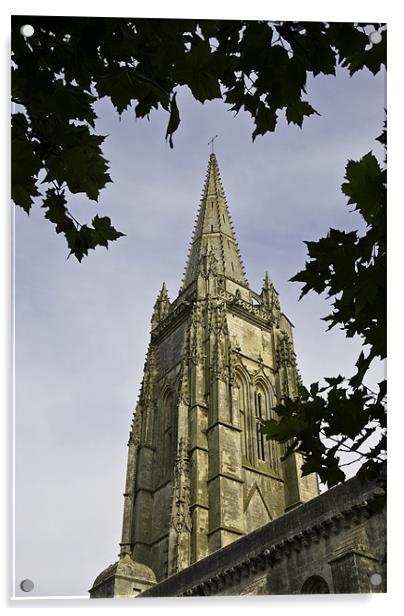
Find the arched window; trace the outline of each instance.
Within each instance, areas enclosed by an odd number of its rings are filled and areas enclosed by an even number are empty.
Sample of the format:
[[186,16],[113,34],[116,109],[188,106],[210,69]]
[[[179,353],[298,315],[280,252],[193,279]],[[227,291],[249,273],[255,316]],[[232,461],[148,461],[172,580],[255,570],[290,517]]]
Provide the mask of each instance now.
[[262,421],[266,419],[266,415],[265,400],[263,393],[260,389],[256,389],[254,397],[255,407],[255,417],[256,439],[257,456],[258,460],[265,461],[267,457],[265,450],[265,438],[261,430]]
[[254,415],[253,419],[255,424],[255,448],[257,460],[268,464],[274,470],[279,472],[279,463],[280,453],[278,445],[275,441],[267,440],[265,436],[261,431],[262,421],[277,417],[273,409],[275,405],[275,397],[270,383],[259,378],[254,387]]
[[[279,473],[280,458],[281,454],[279,445],[276,441],[272,440],[268,440],[267,443],[269,454],[269,462],[271,467]],[[269,408],[267,417],[270,419],[278,419],[277,413],[274,410],[274,406],[276,406],[276,402],[273,390],[271,390],[269,395],[268,406]]]
[[276,418],[273,409],[275,405],[275,397],[271,385],[266,379],[259,377],[252,386],[242,371],[237,369],[236,407],[239,414],[241,433],[241,443],[243,456],[250,464],[265,463],[279,473],[280,453],[277,442],[267,440],[261,429],[262,422],[270,418]]
[[301,589],[301,594],[329,594],[330,592],[329,587],[326,581],[323,577],[317,575],[313,575],[306,580],[303,585]]
[[237,403],[240,419],[241,437],[242,455],[251,463],[251,458],[249,442],[248,410],[248,398],[247,394],[248,390],[244,379],[239,376],[237,378]]

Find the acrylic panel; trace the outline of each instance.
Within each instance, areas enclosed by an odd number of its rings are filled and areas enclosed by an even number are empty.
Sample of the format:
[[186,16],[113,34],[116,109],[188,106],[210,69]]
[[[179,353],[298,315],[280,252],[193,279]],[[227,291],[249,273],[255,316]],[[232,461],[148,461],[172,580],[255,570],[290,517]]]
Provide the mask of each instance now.
[[365,593],[386,592],[385,424],[386,286],[386,24],[376,23],[18,16],[12,18],[12,195],[14,203],[15,502],[13,596],[112,598]]

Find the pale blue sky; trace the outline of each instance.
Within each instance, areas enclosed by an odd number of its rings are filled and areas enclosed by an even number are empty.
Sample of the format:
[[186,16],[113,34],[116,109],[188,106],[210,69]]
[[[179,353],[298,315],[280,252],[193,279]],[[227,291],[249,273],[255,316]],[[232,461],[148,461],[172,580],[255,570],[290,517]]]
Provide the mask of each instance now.
[[[182,122],[174,138],[174,151],[164,142],[167,114],[153,113],[150,122],[135,120],[133,111],[126,112],[120,120],[106,100],[96,105],[100,116],[96,129],[108,135],[104,149],[114,182],[101,193],[99,208],[75,196],[72,209],[81,220],[94,214],[109,215],[117,228],[127,234],[107,250],[100,248],[79,264],[68,256],[64,240],[54,232],[40,208],[34,208],[29,218],[18,208],[15,215],[16,489],[16,579],[29,578],[36,582],[32,595],[85,595],[97,574],[117,557],[122,512],[128,432],[140,384],[153,304],[164,280],[172,300],[178,291],[209,156],[208,140],[217,133],[216,152],[233,223],[250,284],[258,292],[267,269],[279,293],[282,309],[295,325],[295,345],[301,374],[305,383],[330,375],[351,374],[360,345],[337,331],[327,333],[321,317],[327,314],[328,304],[314,295],[299,301],[300,285],[287,280],[305,265],[306,250],[302,240],[316,240],[331,227],[353,229],[361,222],[356,213],[350,213],[340,189],[347,159],[357,159],[372,149],[380,156],[381,152],[374,139],[382,129],[385,103],[385,78],[364,71],[351,78],[345,72],[309,81],[308,98],[321,115],[307,119],[302,130],[281,121],[276,133],[251,141],[252,124],[248,116],[240,113],[235,119],[220,101],[199,105],[184,90],[178,97]],[[384,371],[378,369],[369,383],[373,387]]]

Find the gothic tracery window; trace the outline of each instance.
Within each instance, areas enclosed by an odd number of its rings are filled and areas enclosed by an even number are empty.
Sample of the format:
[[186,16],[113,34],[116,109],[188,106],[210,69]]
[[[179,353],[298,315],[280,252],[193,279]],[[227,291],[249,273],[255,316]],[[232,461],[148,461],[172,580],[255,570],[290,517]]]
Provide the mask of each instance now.
[[264,405],[265,401],[263,395],[263,394],[260,390],[256,390],[254,398],[255,406],[255,413],[256,435],[256,442],[257,454],[258,460],[264,461],[266,460],[265,449],[265,438],[261,430],[262,421],[266,418],[266,408],[264,411]]
[[239,377],[237,379],[238,407],[240,417],[241,439],[242,451],[243,455],[246,459],[250,461],[249,435],[248,422],[248,407],[247,388],[244,380]]
[[[272,440],[268,440],[267,444],[269,455],[269,462],[271,467],[275,470],[279,472],[280,456],[281,455],[280,450],[278,443]],[[267,415],[268,419],[277,419],[277,413],[273,410],[276,403],[273,395],[271,394],[269,401],[269,411]]]
[[251,464],[264,463],[274,470],[279,472],[279,463],[280,452],[277,443],[267,440],[265,436],[261,431],[262,422],[271,418],[275,418],[275,413],[272,408],[275,406],[275,398],[270,384],[259,380],[252,385],[240,373],[237,377],[237,403],[241,432],[241,443],[243,456],[245,460]]

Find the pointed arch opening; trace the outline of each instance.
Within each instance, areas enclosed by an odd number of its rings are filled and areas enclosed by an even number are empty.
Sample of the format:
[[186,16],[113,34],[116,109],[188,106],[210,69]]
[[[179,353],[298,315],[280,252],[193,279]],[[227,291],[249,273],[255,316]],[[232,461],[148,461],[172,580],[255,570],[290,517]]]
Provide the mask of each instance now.
[[246,376],[239,367],[236,371],[237,408],[239,415],[239,423],[241,430],[241,444],[243,457],[250,463],[252,463],[251,438],[251,434],[249,422],[249,384]]
[[329,594],[330,592],[329,586],[324,578],[318,575],[313,575],[306,580],[303,585],[300,592],[302,594]]
[[264,464],[276,472],[280,473],[280,452],[278,444],[273,441],[268,441],[261,431],[262,421],[277,417],[273,409],[276,405],[276,397],[272,385],[264,374],[259,374],[252,380],[242,364],[235,367],[236,381],[235,396],[236,408],[239,418],[239,425],[241,429],[241,444],[243,457],[246,463],[254,466]]
[[256,451],[258,460],[265,462],[267,459],[264,434],[262,433],[261,428],[263,421],[267,419],[266,414],[266,408],[265,397],[263,392],[261,388],[257,386],[254,392],[254,400],[255,422]]
[[255,379],[253,386],[254,392],[254,447],[258,462],[267,463],[274,470],[279,472],[279,461],[280,453],[278,445],[275,441],[267,440],[261,430],[262,422],[277,417],[273,409],[276,404],[275,394],[272,386],[265,376],[262,374]]

